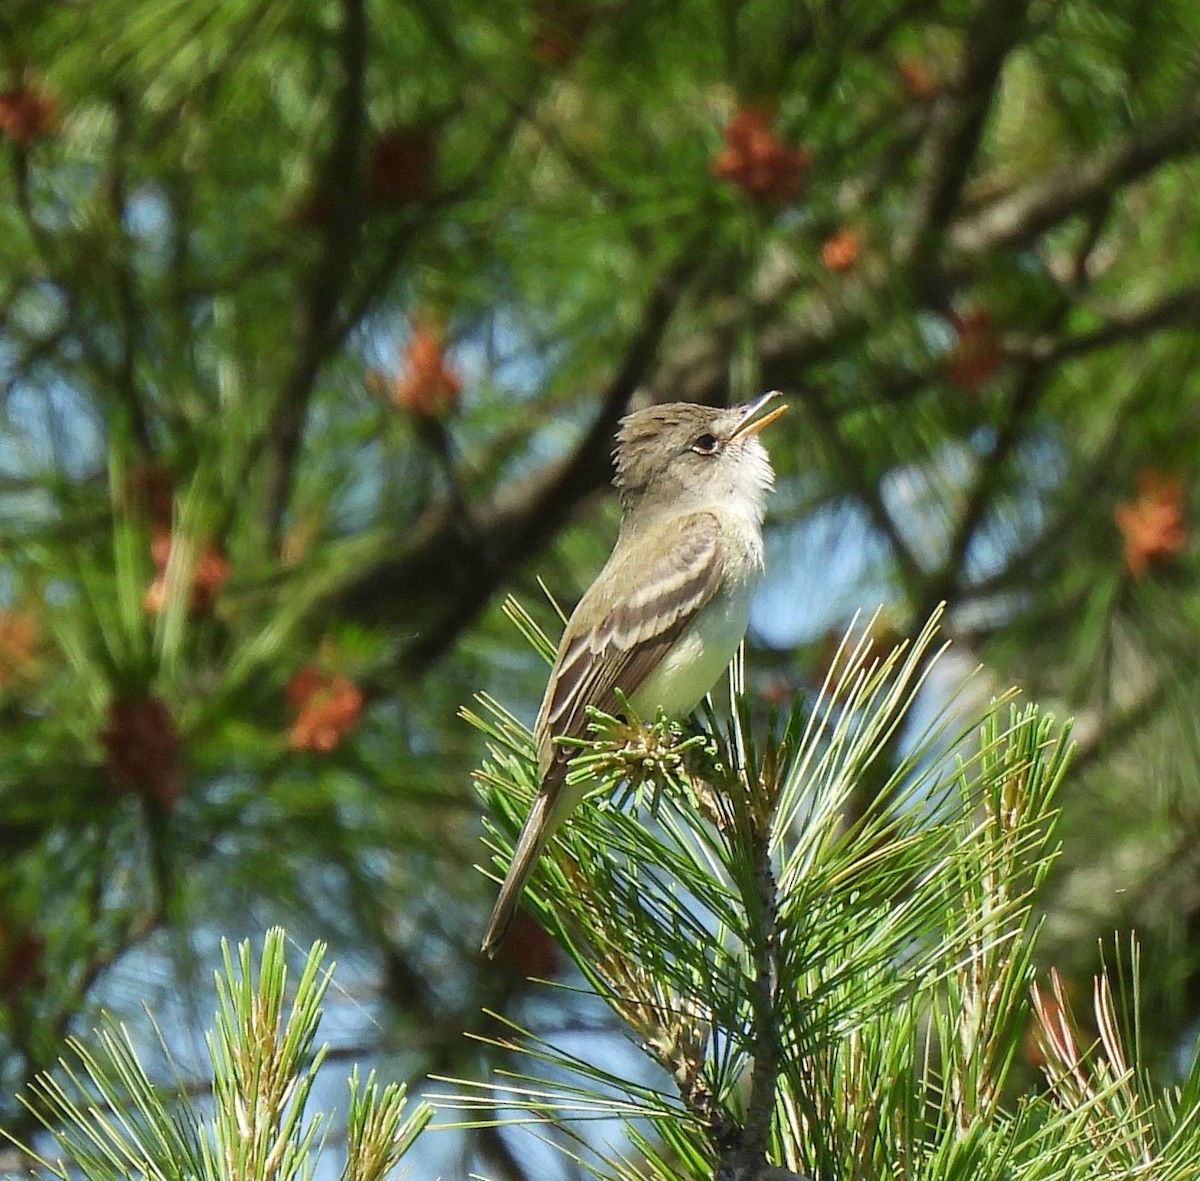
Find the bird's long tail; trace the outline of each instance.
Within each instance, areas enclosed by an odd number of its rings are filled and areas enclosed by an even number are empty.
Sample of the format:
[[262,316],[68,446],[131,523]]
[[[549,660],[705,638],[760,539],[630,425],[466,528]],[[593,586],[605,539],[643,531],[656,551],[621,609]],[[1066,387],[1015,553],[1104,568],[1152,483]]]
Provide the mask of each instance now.
[[566,798],[572,794],[564,783],[553,784],[546,782],[537,794],[516,844],[510,866],[484,933],[481,951],[489,958],[493,958],[519,906],[526,882],[549,839],[578,800]]

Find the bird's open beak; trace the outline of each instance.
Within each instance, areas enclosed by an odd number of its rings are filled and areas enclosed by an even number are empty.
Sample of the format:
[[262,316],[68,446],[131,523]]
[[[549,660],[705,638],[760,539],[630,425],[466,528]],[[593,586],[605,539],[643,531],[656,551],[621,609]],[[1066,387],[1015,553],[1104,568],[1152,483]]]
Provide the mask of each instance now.
[[731,440],[756,434],[783,414],[788,408],[787,404],[780,405],[764,416],[756,419],[755,415],[770,401],[782,395],[776,390],[767,393],[740,408],[742,412],[741,420],[731,436]]

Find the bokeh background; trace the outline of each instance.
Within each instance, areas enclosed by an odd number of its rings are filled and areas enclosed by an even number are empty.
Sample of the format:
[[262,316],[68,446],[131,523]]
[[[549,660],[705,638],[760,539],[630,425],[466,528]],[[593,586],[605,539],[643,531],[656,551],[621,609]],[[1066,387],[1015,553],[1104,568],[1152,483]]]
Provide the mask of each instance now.
[[[546,671],[499,610],[509,592],[553,631],[548,591],[568,609],[603,561],[618,520],[608,482],[612,431],[628,408],[677,398],[723,404],[779,387],[792,409],[768,434],[779,478],[769,523],[770,567],[749,635],[752,687],[776,704],[819,683],[855,610],[883,608],[872,626],[882,652],[945,601],[956,666],[1075,718],[1079,753],[1062,797],[1064,849],[1046,896],[1045,966],[1085,982],[1104,942],[1137,929],[1143,949],[1143,1036],[1163,1077],[1189,1056],[1200,1013],[1200,637],[1194,476],[1200,456],[1200,8],[1190,0],[213,0],[8,0],[0,9],[0,1124],[27,1137],[32,1125],[11,1097],[105,1006],[143,1032],[148,1061],[162,1053],[143,1004],[199,1091],[218,942],[283,923],[299,946],[324,937],[340,965],[327,1028],[335,1054],[421,1085],[430,1072],[483,1076],[501,1055],[463,1035],[496,1033],[494,1010],[634,1072],[645,1069],[605,1014],[570,993],[526,982],[567,970],[540,929],[524,921],[491,965],[475,950],[491,896],[472,774],[482,743],[456,712],[482,689],[531,719]],[[576,1176],[532,1139],[495,1130],[442,1136],[426,1161],[431,1175]]]

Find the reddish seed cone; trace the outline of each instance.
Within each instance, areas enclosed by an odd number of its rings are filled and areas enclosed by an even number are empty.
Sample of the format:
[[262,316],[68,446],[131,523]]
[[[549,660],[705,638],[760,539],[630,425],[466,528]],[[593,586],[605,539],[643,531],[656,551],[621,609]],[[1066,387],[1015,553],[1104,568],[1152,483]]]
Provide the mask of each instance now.
[[823,243],[821,250],[822,263],[829,269],[836,272],[846,271],[852,268],[859,256],[863,241],[862,232],[855,227],[845,227],[830,237]]
[[30,612],[19,609],[0,610],[0,687],[27,672],[33,663],[39,639],[39,627],[36,619]]
[[897,67],[904,90],[910,97],[919,101],[927,101],[936,97],[940,94],[942,87],[941,81],[927,63],[916,57],[905,57],[900,60]]
[[775,206],[783,206],[795,200],[803,190],[806,173],[813,155],[805,148],[785,145],[775,136],[767,116],[761,110],[742,108],[722,132],[726,146],[711,160],[710,169],[715,177],[730,184],[748,196]]
[[[204,614],[211,608],[218,592],[228,578],[231,568],[230,563],[213,542],[206,542],[196,557],[192,578],[192,594],[189,610],[193,616]],[[173,535],[167,527],[156,526],[152,534],[150,552],[158,573],[143,598],[143,609],[149,614],[157,614],[165,606],[167,591],[167,571],[173,543]]]
[[1152,567],[1178,553],[1189,541],[1189,532],[1183,516],[1183,481],[1152,470],[1144,470],[1138,474],[1138,494],[1133,500],[1119,503],[1114,510],[1114,520],[1123,538],[1125,567],[1131,577],[1140,577]]
[[173,492],[174,478],[170,469],[162,464],[145,464],[130,470],[124,482],[123,504],[127,512],[138,520],[169,531],[173,515]]
[[[365,213],[375,213],[417,205],[429,199],[436,189],[438,146],[431,128],[415,125],[397,125],[380,131],[368,144],[361,169]],[[284,217],[285,224],[312,229],[321,229],[327,225],[344,200],[336,183],[322,176],[296,199]]]
[[562,68],[571,64],[581,53],[588,33],[598,13],[587,0],[534,0],[533,10],[534,20],[532,55],[536,61],[553,68]]
[[394,381],[391,393],[393,404],[418,416],[435,417],[454,408],[462,389],[461,381],[446,359],[444,334],[435,324],[417,318],[412,324],[410,338],[403,354],[404,370]]
[[434,188],[437,160],[436,145],[429,128],[398,126],[381,132],[370,148],[367,172],[366,193],[369,200],[379,205],[400,206],[421,202],[430,196]]
[[0,133],[19,146],[26,146],[33,140],[52,131],[56,123],[57,99],[26,79],[16,86],[0,93]]
[[119,794],[132,793],[147,794],[167,809],[173,807],[182,794],[184,779],[181,743],[168,707],[161,699],[148,693],[115,696],[110,703],[107,724],[99,736],[106,755],[104,766],[112,788]]
[[364,702],[363,694],[349,678],[341,674],[325,674],[310,665],[304,665],[297,671],[287,685],[286,698],[295,718],[288,737],[291,749],[326,754],[332,752],[343,738],[355,729],[360,719]]
[[284,215],[283,220],[286,225],[308,229],[319,229],[327,223],[331,215],[332,204],[327,195],[314,188],[300,195]]
[[199,554],[193,576],[193,596],[192,609],[194,613],[200,613],[209,609],[215,596],[230,574],[230,563],[212,542],[207,542]]
[[989,313],[982,309],[974,309],[961,314],[953,313],[949,320],[958,333],[957,343],[945,361],[945,374],[955,385],[969,393],[975,393],[1000,370],[1003,359],[998,335]]
[[0,925],[0,1000],[10,1002],[29,986],[41,980],[44,975],[45,942],[42,938],[27,930],[11,930]]

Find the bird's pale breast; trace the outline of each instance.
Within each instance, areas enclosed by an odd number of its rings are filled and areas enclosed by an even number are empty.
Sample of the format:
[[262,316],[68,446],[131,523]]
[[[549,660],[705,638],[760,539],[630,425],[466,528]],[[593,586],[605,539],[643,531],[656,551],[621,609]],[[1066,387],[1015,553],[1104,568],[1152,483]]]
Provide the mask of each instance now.
[[631,705],[643,720],[651,720],[660,707],[671,717],[686,716],[715,685],[727,668],[746,632],[755,583],[746,579],[721,592],[699,612],[632,696]]

